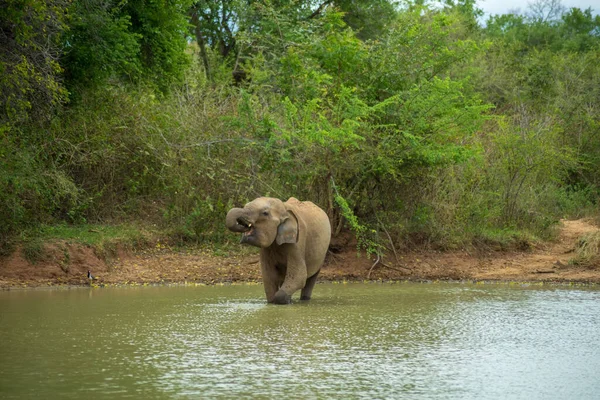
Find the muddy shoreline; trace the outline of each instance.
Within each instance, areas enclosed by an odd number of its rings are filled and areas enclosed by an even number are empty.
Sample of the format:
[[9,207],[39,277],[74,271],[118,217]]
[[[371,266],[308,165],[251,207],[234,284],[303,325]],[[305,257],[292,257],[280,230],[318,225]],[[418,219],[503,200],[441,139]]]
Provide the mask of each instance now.
[[[462,250],[441,252],[435,251],[418,251],[398,253],[397,257],[390,255],[376,264],[376,259],[357,253],[355,244],[349,242],[329,254],[319,276],[319,282],[406,281],[425,282],[438,281],[461,282],[490,282],[527,284],[600,285],[600,265],[579,265],[573,262],[577,241],[584,236],[598,231],[598,227],[585,220],[562,221],[560,234],[556,242],[540,244],[526,251]],[[26,260],[21,251],[16,251],[9,257],[0,260],[0,289],[12,289],[34,287],[54,287],[150,285],[173,284],[204,285],[242,283],[261,283],[257,249],[236,249],[217,255],[213,251],[205,249],[176,250],[158,242],[154,248],[131,252],[120,252],[108,261],[98,256],[92,248],[65,242],[47,243],[44,258],[33,264]],[[87,270],[92,273],[96,279],[88,279]]]

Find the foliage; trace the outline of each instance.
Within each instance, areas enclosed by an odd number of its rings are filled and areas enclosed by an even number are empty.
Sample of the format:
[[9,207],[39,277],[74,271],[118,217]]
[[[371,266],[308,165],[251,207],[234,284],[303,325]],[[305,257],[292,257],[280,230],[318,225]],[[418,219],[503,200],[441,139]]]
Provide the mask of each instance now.
[[136,225],[122,224],[101,225],[95,224],[79,224],[75,226],[66,224],[56,224],[52,225],[42,225],[29,229],[23,231],[19,238],[26,243],[30,243],[35,247],[44,241],[51,240],[59,240],[78,243],[88,246],[95,247],[102,247],[107,242],[118,242],[135,246],[151,240],[155,233],[149,227]]
[[139,42],[141,35],[132,31],[131,16],[123,12],[123,5],[109,0],[77,0],[72,3],[70,28],[65,39],[65,48],[66,52],[64,60],[67,76],[70,82],[86,85],[99,85],[116,76],[121,76],[129,80],[135,80],[140,78],[142,71]]
[[447,248],[475,245],[523,246],[537,238],[550,238],[559,218],[598,213],[600,154],[599,116],[600,64],[599,19],[588,10],[563,10],[556,0],[537,1],[526,13],[492,16],[484,26],[477,23],[480,12],[472,0],[447,0],[437,9],[412,1],[401,8],[389,1],[194,1],[55,0],[51,2],[10,2],[0,9],[2,35],[10,40],[2,48],[0,147],[0,241],[40,226],[138,221],[154,224],[183,242],[227,241],[222,221],[227,209],[257,196],[294,197],[315,201],[327,211],[336,234],[345,227],[354,231],[363,250],[380,255],[389,240],[397,247],[424,245]]
[[576,246],[576,254],[574,258],[568,261],[571,263],[591,268],[596,268],[600,259],[600,235],[597,231],[586,235],[579,240]]
[[356,36],[362,40],[376,40],[385,33],[389,25],[393,22],[395,14],[395,4],[386,0],[369,0],[365,1],[347,0],[339,0],[332,2],[338,9],[344,13],[344,21],[356,34]]
[[542,0],[532,4],[529,13],[524,15],[514,14],[492,15],[486,23],[485,33],[492,38],[519,44],[521,49],[524,53],[532,50],[549,49],[556,51],[562,50],[580,52],[593,51],[600,43],[600,15],[593,15],[591,9],[582,10],[578,8],[571,8],[566,12],[558,0]]
[[364,250],[368,256],[373,255],[381,255],[383,251],[383,246],[379,244],[376,235],[376,231],[361,224],[344,198],[337,193],[334,198],[335,202],[340,208],[341,215],[345,218],[350,228],[355,234],[357,238],[357,250]]
[[147,80],[155,84],[163,91],[168,90],[172,84],[182,82],[186,68],[189,62],[189,58],[185,51],[187,46],[186,33],[189,27],[187,15],[191,0],[156,0],[152,1],[138,0],[128,0],[122,10],[131,17],[131,30],[139,36],[140,59]]
[[547,177],[550,176],[556,179],[560,179],[560,173],[575,164],[569,148],[561,147],[558,141],[555,125],[550,121],[520,121],[520,126],[509,125],[501,121],[498,133],[493,138],[493,146],[496,150],[494,157],[490,158],[491,168],[498,172],[500,194],[503,203],[502,210],[503,225],[512,226],[519,223],[523,216],[519,215],[526,207],[520,207],[520,202],[523,197],[523,192],[535,188],[540,188],[549,183]]
[[44,248],[44,242],[38,239],[37,240],[33,240],[26,243],[22,250],[23,255],[26,260],[31,264],[35,264],[43,259],[45,255]]
[[61,34],[65,28],[65,13],[68,2],[61,0],[29,0],[1,0],[0,5],[0,35],[2,44],[0,48],[0,137],[4,136],[8,130],[18,127],[32,116],[39,119],[48,119],[55,108],[66,99],[66,91],[62,85],[61,66],[59,62]]
[[10,137],[4,139],[6,153],[0,159],[0,219],[0,245],[7,241],[10,234],[19,229],[44,222],[52,222],[53,216],[73,222],[79,222],[76,215],[79,204],[80,189],[75,185],[63,171],[55,169],[46,169],[39,149],[32,143],[23,140],[18,143],[10,141]]
[[70,86],[104,85],[107,81],[116,79],[126,82],[137,82],[141,80],[165,92],[172,84],[181,82],[189,61],[189,55],[185,52],[187,45],[185,33],[188,29],[187,11],[190,4],[189,0],[159,1],[74,0],[69,10],[71,17],[69,31],[64,35],[65,53],[63,60]]

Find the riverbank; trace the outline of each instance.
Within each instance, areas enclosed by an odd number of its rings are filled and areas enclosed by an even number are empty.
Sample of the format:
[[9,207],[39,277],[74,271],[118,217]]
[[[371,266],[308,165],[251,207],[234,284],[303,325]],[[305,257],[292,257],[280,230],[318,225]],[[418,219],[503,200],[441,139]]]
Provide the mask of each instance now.
[[[45,244],[44,257],[32,264],[18,248],[11,256],[0,260],[0,287],[6,289],[15,288],[66,285],[93,285],[191,283],[212,284],[231,282],[261,282],[258,249],[242,247],[218,251],[203,249],[174,249],[158,241],[153,247],[135,251],[118,250],[111,259],[98,255],[92,247],[64,242]],[[598,227],[586,220],[570,221],[562,221],[558,238],[555,242],[539,244],[524,251],[499,251],[492,248],[479,248],[475,250],[445,251],[414,251],[388,255],[385,259],[379,261],[357,253],[355,244],[349,240],[337,246],[335,252],[330,252],[320,275],[321,281],[350,280],[466,280],[485,281],[554,282],[600,283],[600,265],[596,263],[575,263],[577,244],[581,239],[598,232]],[[95,279],[88,279],[87,271],[91,272]]]

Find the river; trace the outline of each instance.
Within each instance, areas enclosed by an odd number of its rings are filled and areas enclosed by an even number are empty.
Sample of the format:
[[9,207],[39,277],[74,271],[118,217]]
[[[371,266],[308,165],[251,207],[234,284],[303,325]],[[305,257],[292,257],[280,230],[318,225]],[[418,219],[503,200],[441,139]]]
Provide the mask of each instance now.
[[4,399],[107,399],[128,398],[161,399],[235,398],[269,399],[282,398],[314,399],[393,398],[432,399],[597,399],[600,392],[600,292],[597,288],[498,284],[401,283],[389,284],[366,283],[318,284],[311,302],[282,306],[266,305],[261,285],[136,287],[80,289],[22,290],[0,292],[0,397]]

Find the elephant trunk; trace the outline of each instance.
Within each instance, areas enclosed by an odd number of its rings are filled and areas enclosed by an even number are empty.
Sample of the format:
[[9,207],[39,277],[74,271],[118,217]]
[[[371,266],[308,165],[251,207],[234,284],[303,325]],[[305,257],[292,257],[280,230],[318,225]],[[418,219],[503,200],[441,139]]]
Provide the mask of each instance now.
[[229,230],[235,232],[246,232],[250,230],[252,225],[249,220],[247,214],[247,210],[240,208],[232,208],[228,213],[226,217],[226,225]]

